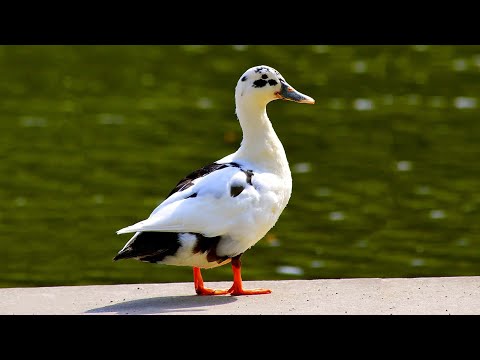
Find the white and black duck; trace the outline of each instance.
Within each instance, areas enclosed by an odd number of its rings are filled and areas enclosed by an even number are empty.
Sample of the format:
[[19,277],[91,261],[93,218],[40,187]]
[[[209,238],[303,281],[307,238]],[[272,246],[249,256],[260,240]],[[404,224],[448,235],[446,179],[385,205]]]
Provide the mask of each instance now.
[[[240,295],[265,294],[272,292],[267,289],[244,290],[242,284],[240,259],[243,253],[263,238],[275,224],[290,199],[292,188],[292,178],[285,150],[273,128],[266,111],[267,103],[279,99],[310,104],[315,102],[312,98],[297,91],[289,85],[278,71],[268,66],[256,66],[247,70],[239,79],[235,91],[236,113],[243,132],[243,139],[239,148],[236,152],[193,172],[180,181],[165,199],[151,214],[147,219],[117,231],[117,234],[135,233],[113,260],[132,258],[146,262],[193,267],[195,291],[200,295],[219,295],[223,294]],[[233,284],[230,289],[214,290],[205,287],[200,269],[217,267],[232,262]]]

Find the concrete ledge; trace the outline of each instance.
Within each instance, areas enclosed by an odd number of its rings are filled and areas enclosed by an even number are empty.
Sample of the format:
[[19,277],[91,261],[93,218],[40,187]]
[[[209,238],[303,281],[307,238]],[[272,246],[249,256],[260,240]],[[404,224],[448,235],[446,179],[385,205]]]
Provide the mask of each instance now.
[[[193,283],[133,284],[123,285],[47,287],[29,288],[0,288],[0,314],[179,314],[231,314],[235,315],[246,314],[432,314],[480,314],[480,276],[472,277],[400,278],[383,279],[379,278],[306,280],[272,281],[244,281],[245,288],[263,287],[272,289],[272,294],[249,296],[197,296],[194,292]],[[215,288],[230,288],[231,282],[208,282],[207,286]]]

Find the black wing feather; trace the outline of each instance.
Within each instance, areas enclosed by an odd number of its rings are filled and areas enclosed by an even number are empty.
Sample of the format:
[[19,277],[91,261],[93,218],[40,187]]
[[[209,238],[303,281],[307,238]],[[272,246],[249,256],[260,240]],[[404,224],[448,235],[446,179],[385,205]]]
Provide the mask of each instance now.
[[193,186],[193,181],[198,178],[202,177],[211,173],[218,170],[228,167],[236,167],[240,168],[240,164],[233,162],[229,163],[220,164],[216,163],[212,163],[201,168],[191,173],[184,178],[178,182],[174,189],[170,192],[167,198],[173,194],[177,192],[182,191],[192,186]]

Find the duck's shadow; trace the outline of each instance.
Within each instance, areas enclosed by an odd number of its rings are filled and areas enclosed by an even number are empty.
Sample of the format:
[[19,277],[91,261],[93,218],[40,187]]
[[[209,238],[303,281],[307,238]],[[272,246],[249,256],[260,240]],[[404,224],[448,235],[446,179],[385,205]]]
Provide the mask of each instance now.
[[236,301],[237,299],[232,296],[204,296],[193,295],[189,296],[176,296],[158,297],[133,300],[101,307],[92,309],[86,311],[85,314],[100,314],[105,313],[122,315],[135,314],[141,315],[167,313],[168,312],[180,312],[207,311],[201,307],[207,307],[226,304]]

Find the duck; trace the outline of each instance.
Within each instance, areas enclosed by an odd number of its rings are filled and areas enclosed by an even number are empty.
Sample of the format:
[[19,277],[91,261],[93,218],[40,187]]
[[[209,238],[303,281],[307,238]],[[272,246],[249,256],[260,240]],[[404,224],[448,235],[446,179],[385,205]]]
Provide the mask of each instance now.
[[[240,77],[235,88],[235,113],[242,131],[242,140],[237,151],[192,172],[178,182],[166,197],[151,213],[149,217],[117,231],[117,234],[134,233],[112,260],[133,259],[150,263],[192,267],[194,288],[197,295],[248,295],[271,294],[271,289],[244,289],[241,274],[241,256],[265,236],[274,226],[291,198],[292,190],[292,177],[284,146],[277,135],[267,114],[267,105],[274,100],[284,100],[305,104],[314,104],[316,100],[294,89],[277,70],[267,65],[259,65],[247,69]],[[201,270],[213,268],[231,263],[234,284],[228,289],[212,289],[205,286]]]

